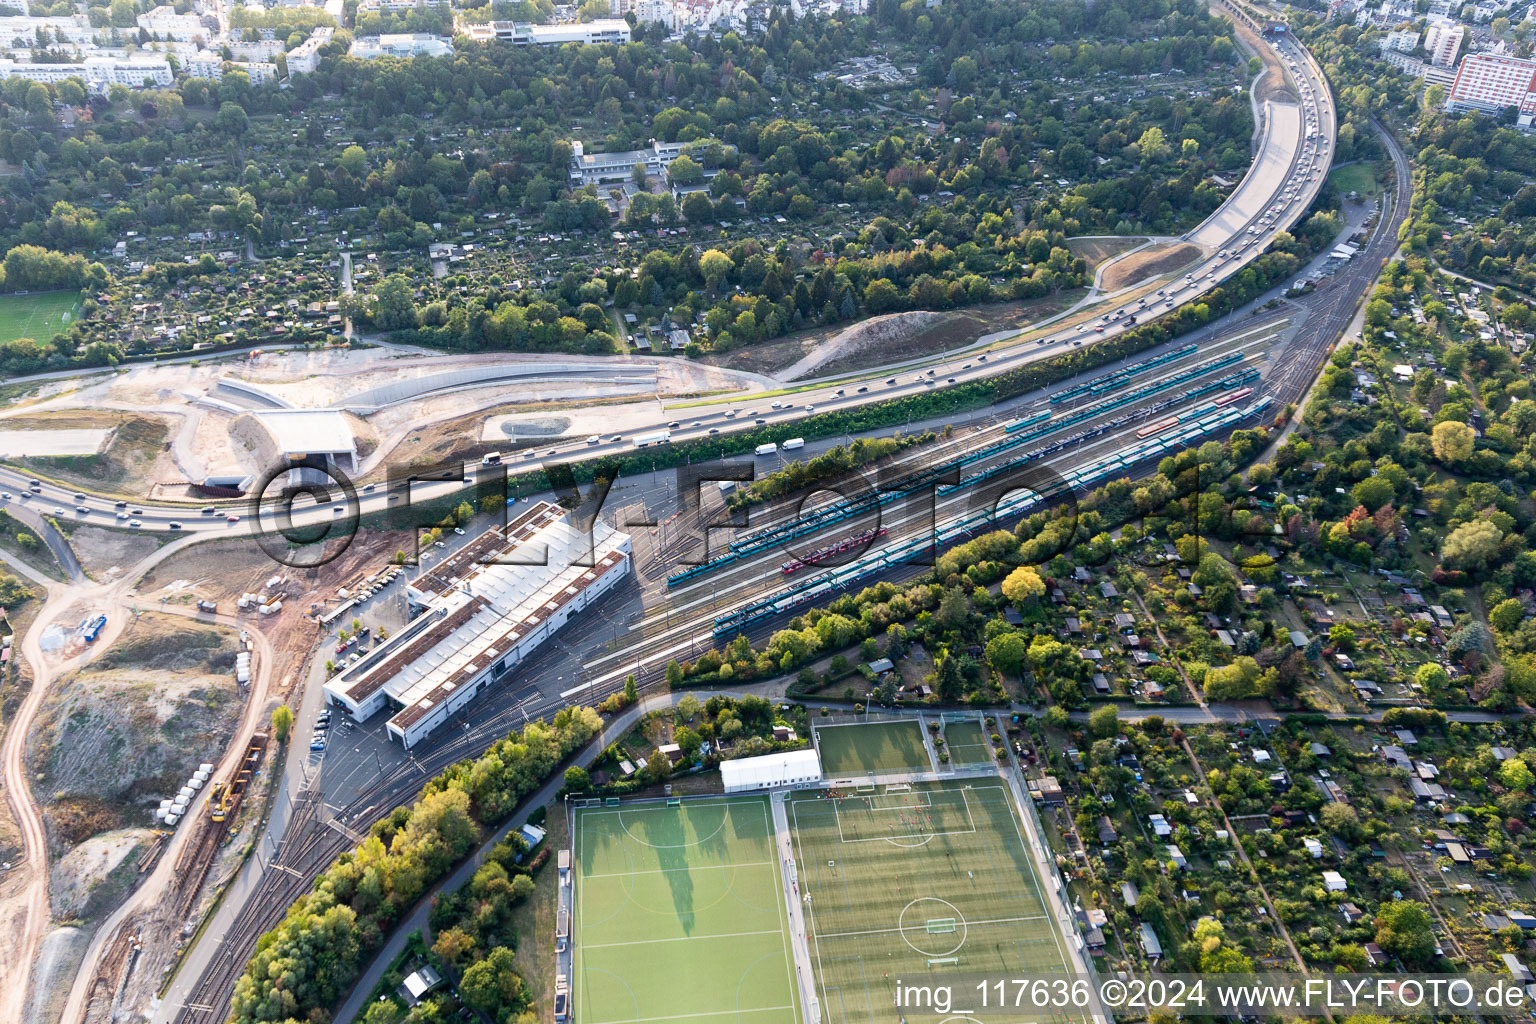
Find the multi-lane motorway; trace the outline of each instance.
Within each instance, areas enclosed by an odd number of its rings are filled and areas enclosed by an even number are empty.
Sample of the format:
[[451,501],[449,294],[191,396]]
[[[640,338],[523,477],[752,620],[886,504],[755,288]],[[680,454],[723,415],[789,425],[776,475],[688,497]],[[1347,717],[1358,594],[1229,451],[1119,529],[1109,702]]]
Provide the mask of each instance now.
[[[1221,207],[1183,239],[1202,250],[1198,261],[1168,280],[1126,290],[1054,331],[912,364],[897,372],[886,370],[810,383],[775,398],[731,398],[659,411],[651,428],[561,441],[519,456],[506,467],[513,473],[545,464],[631,453],[649,435],[665,434],[669,441],[705,439],[748,429],[783,427],[782,440],[794,436],[799,422],[816,413],[848,410],[869,402],[901,398],[987,377],[1115,337],[1203,297],[1263,253],[1274,236],[1300,219],[1320,189],[1332,156],[1336,114],[1320,70],[1300,45],[1286,37],[1272,44],[1286,67],[1299,103],[1264,102],[1259,148],[1252,168]],[[130,529],[234,535],[251,532],[252,500],[217,500],[204,503],[130,500],[88,492],[0,467],[0,501],[24,502],[41,515]],[[377,512],[403,500],[400,489],[366,484],[351,499],[337,487],[319,501],[300,497],[283,526],[310,526]],[[473,479],[478,470],[471,466],[463,481],[411,484],[409,500],[420,501],[448,495]],[[276,510],[264,504],[259,514],[269,529],[276,528]]]
[[[497,685],[474,718],[379,772],[366,791],[344,801],[337,816],[342,828],[323,824],[318,791],[311,791],[295,806],[274,865],[248,895],[235,924],[212,938],[219,946],[192,987],[197,998],[162,1010],[161,1017],[200,1022],[221,1019],[234,978],[256,938],[346,842],[346,829],[366,827],[371,816],[409,797],[424,778],[456,758],[472,754],[528,714],[539,715],[575,696],[598,696],[617,688],[628,671],[658,673],[666,661],[713,644],[717,619],[795,584],[796,573],[784,573],[785,551],[777,544],[671,589],[665,581],[683,545],[682,527],[700,528],[720,507],[710,503],[669,532],[638,532],[635,558],[641,589],[628,600],[641,608],[621,647],[602,643],[601,630],[572,627],[565,637],[587,670],[580,686],[562,690],[536,678],[538,663]],[[1329,169],[1335,128],[1334,112],[1319,68],[1295,42],[1275,43],[1299,103],[1266,102],[1255,165],[1221,209],[1185,237],[1203,256],[1172,278],[1126,290],[1050,333],[1007,341],[901,369],[821,381],[776,398],[731,399],[659,412],[653,429],[678,442],[760,427],[782,428],[786,440],[805,417],[984,378],[1115,336],[1206,295],[1262,253],[1274,236],[1304,216]],[[1068,478],[1094,464],[1122,469],[1163,431],[1192,439],[1237,425],[1254,425],[1263,398],[1292,399],[1293,381],[1273,382],[1266,360],[1290,324],[1276,315],[1223,334],[1094,395],[1051,403],[1044,396],[1016,411],[1022,420],[1049,411],[1040,423],[1060,426],[1010,448],[1008,422],[967,430],[909,457],[913,469],[947,459],[968,459],[966,477],[1028,465]],[[130,502],[83,492],[0,468],[0,488],[43,514],[140,529],[240,536],[253,528],[247,502],[196,504]],[[910,543],[971,512],[975,489],[940,494],[931,508],[896,503],[881,513],[882,547]],[[522,457],[511,470],[635,450],[636,434],[567,441]],[[296,526],[382,510],[401,497],[380,485],[359,490],[355,506],[335,499],[294,511]],[[797,552],[867,530],[864,520],[850,520],[797,541]],[[465,479],[412,487],[411,500],[454,492],[479,474],[472,466]],[[885,568],[881,578],[900,580],[923,570],[920,564],[902,563]],[[1229,361],[1186,380],[1177,379],[1222,358]],[[772,624],[767,616],[742,627],[756,633]],[[1190,394],[1197,387],[1234,379],[1209,393]],[[1223,406],[1217,398],[1241,395]]]

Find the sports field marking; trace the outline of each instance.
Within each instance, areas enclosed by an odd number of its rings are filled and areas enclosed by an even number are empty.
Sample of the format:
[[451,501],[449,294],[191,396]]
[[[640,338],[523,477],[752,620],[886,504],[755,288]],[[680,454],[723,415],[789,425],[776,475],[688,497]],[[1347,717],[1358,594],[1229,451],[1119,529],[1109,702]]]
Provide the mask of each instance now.
[[587,949],[596,949],[656,944],[670,942],[684,942],[704,940],[717,940],[760,935],[782,934],[780,929],[771,929],[740,932],[695,935],[604,943],[586,943]]
[[790,1010],[796,1009],[793,1005],[738,1010],[731,1010],[684,1014],[670,1014],[666,1016],[644,1018],[632,1017],[620,1018],[607,1022],[597,1022],[597,1024],[649,1024],[649,1022],[700,1019],[704,1018]]
[[748,867],[771,866],[776,862],[770,861],[753,861],[751,862],[734,862],[730,864],[718,865],[687,866],[649,869],[634,869],[630,871],[586,874],[581,877],[589,880],[593,879],[617,877],[630,877],[651,874],[665,874],[671,872],[689,872],[719,870]]
[[[1048,915],[1025,916],[983,919],[974,921],[964,921],[963,923],[976,927],[997,924],[1023,923],[1050,919]],[[869,935],[898,933],[905,930],[899,927],[891,927],[864,930],[822,933],[821,937],[827,939],[854,937]]]
[[[637,1024],[643,1022],[710,1020],[733,1015],[740,1024],[797,1024],[797,990],[781,879],[771,858],[775,833],[766,800],[701,800],[676,806],[649,805],[581,810],[576,832],[577,894],[573,979],[579,987],[574,1020],[579,1024]],[[655,921],[661,936],[636,940],[636,922]],[[599,922],[589,918],[591,908],[614,909]],[[582,873],[581,865],[620,869]],[[668,946],[701,938],[712,944]],[[679,891],[690,894],[683,904],[673,903]],[[740,975],[733,994],[728,972]],[[713,932],[709,929],[734,925],[740,930]],[[666,1008],[663,1016],[643,1016]]]
[[[963,809],[970,825],[968,829],[945,829],[928,832],[902,833],[864,838],[846,838],[842,826],[841,799],[832,801],[840,841],[844,843],[886,842],[905,848],[914,848],[926,845],[936,836],[945,836],[974,834],[977,830],[969,804],[962,789],[961,793]],[[924,803],[898,803],[888,807],[869,805],[871,810],[931,809],[937,806],[932,801],[932,794],[928,793]],[[879,797],[862,798],[853,797],[844,799],[863,799],[873,801]],[[918,840],[922,842],[904,843],[897,840]]]
[[[889,1011],[887,964],[902,964],[910,970],[933,970],[975,959],[978,942],[983,960],[1001,957],[1027,973],[1055,973],[1071,969],[1056,915],[1046,897],[1043,872],[1036,847],[1028,841],[1020,795],[995,778],[990,783],[938,782],[916,786],[918,799],[931,795],[929,816],[949,815],[934,825],[970,823],[970,830],[922,834],[925,842],[940,838],[930,852],[908,845],[888,855],[905,859],[887,863],[876,848],[857,846],[859,831],[890,820],[892,812],[833,801],[832,815],[810,795],[789,803],[803,892],[816,991],[820,993],[824,1024],[864,1024]],[[859,886],[888,877],[892,869],[900,874],[902,895],[875,914],[854,899]],[[940,1021],[958,1024],[974,1020],[964,1009]],[[926,867],[940,867],[929,884],[925,879]],[[1011,830],[998,819],[1002,814],[1013,820]],[[840,929],[823,933],[819,927],[828,923]],[[955,859],[945,871],[946,848]],[[909,870],[916,884],[908,888]],[[952,917],[957,931],[947,930]]]

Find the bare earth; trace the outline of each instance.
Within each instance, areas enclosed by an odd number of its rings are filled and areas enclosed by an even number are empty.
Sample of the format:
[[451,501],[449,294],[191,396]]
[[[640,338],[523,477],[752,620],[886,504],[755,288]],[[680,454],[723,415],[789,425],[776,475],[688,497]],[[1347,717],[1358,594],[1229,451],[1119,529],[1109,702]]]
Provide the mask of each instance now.
[[1200,256],[1200,248],[1187,242],[1174,245],[1155,246],[1128,256],[1112,265],[1105,271],[1101,283],[1104,291],[1113,292],[1177,270]]

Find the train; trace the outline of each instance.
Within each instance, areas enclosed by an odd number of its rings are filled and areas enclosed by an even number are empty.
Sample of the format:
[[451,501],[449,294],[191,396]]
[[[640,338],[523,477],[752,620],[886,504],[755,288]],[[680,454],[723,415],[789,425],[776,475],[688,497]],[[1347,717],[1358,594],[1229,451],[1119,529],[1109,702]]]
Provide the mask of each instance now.
[[1058,404],[1087,393],[1094,394],[1116,389],[1146,371],[1195,353],[1198,349],[1198,345],[1190,344],[1160,356],[1145,360],[1053,394],[1049,399],[1051,404]]
[[[1011,470],[1060,448],[1048,448],[952,484],[941,484],[944,478],[968,466],[1057,433],[1069,427],[1180,386],[1244,360],[1243,353],[1232,353],[1205,361],[1161,380],[1153,381],[1106,402],[1058,419],[1047,409],[1005,425],[1005,437],[972,452],[923,470],[886,488],[866,491],[842,503],[825,505],[810,514],[732,541],[728,549],[716,558],[673,573],[666,579],[669,587],[679,586],[731,564],[742,558],[822,530],[838,522],[865,514],[909,494],[934,485],[941,495]],[[1144,371],[1197,351],[1197,346],[1189,345],[1097,379],[1101,382],[1117,378],[1127,383]],[[1194,398],[1213,390],[1228,389],[1259,376],[1250,368],[1219,381],[1185,391],[1183,398]],[[1076,394],[1096,383],[1092,380],[1071,390]]]
[[879,527],[842,540],[818,550],[802,559],[792,559],[782,564],[781,569],[783,574],[790,575],[810,566],[816,566],[834,556],[868,544],[886,535],[889,530],[885,527]]
[[1176,425],[1179,422],[1178,417],[1172,416],[1153,424],[1150,424],[1141,428],[1137,432],[1137,438],[1144,439]]
[[1138,463],[1186,448],[1191,442],[1236,425],[1268,408],[1273,400],[1265,398],[1243,410],[1230,406],[1203,411],[1190,422],[1180,423],[1164,434],[1138,441],[1129,447],[1093,460],[1062,475],[1060,483],[1043,487],[1038,491],[1017,490],[993,508],[972,512],[948,520],[932,535],[923,535],[883,548],[853,562],[768,594],[737,610],[715,617],[712,635],[719,641],[759,620],[786,613],[853,584],[868,575],[909,560],[939,544],[945,544],[998,521],[1026,513],[1056,494],[1089,488],[1124,473]]
[[257,732],[253,736],[240,765],[232,779],[214,783],[205,802],[209,810],[211,822],[221,823],[233,818],[237,813],[242,800],[259,766],[269,738],[265,732]]
[[1216,399],[1215,405],[1219,407],[1223,407],[1242,400],[1252,394],[1253,392],[1251,387],[1245,387],[1241,389],[1222,396]]

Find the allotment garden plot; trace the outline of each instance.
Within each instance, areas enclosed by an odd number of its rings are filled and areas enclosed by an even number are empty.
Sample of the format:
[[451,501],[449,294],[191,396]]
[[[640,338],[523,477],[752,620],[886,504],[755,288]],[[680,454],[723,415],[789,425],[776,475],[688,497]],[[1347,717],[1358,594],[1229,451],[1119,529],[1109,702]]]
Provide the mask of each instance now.
[[914,718],[849,725],[815,726],[816,742],[825,778],[844,779],[876,774],[896,774],[934,771],[934,766],[925,746],[920,723]]
[[[809,950],[815,970],[822,1020],[830,1024],[892,1020],[896,978],[950,972],[958,976],[985,972],[998,977],[1040,976],[1067,972],[1067,958],[1005,784],[980,780],[875,787],[879,792],[794,793],[789,809],[795,840],[799,891],[807,913]],[[1048,1017],[1035,1010],[1019,1020],[1041,1021]]]
[[679,806],[644,804],[580,808],[576,813],[576,910],[573,990],[578,1024],[612,1024],[637,1021],[714,1022],[729,1018],[747,1024],[797,1024],[799,1017],[795,972],[788,945],[787,915],[767,801],[762,798],[688,801]]

